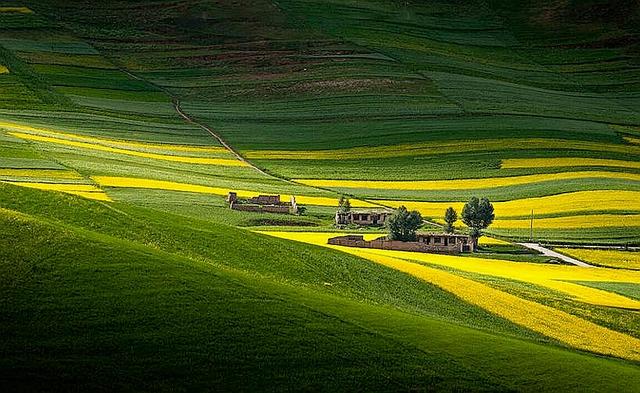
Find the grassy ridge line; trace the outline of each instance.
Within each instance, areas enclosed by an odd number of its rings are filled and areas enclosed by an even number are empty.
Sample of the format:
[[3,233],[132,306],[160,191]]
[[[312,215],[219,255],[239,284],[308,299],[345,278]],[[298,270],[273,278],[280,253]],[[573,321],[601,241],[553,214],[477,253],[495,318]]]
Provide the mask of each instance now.
[[[140,390],[155,390],[172,386],[253,388],[253,381],[268,382],[276,391],[281,386],[365,386],[369,390],[397,390],[399,386],[430,386],[448,390],[487,387],[493,390],[516,389],[583,391],[585,383],[596,391],[618,385],[621,377],[632,386],[634,380],[640,377],[636,366],[475,331],[382,307],[358,303],[298,286],[282,285],[257,276],[187,260],[149,248],[70,228],[59,228],[23,217],[11,219],[1,228],[24,240],[19,243],[40,252],[32,255],[46,255],[59,248],[67,251],[52,258],[24,259],[20,268],[2,276],[6,279],[19,279],[20,286],[1,287],[14,307],[5,310],[16,310],[10,327],[19,327],[19,341],[3,341],[12,355],[1,362],[20,360],[21,368],[4,368],[12,382],[41,388],[55,381],[56,386],[108,386]],[[18,311],[35,306],[41,317],[49,320],[46,330],[50,340],[42,341],[42,328],[26,327],[22,318],[33,314]],[[109,347],[110,358],[84,356],[82,364],[77,363],[75,354]],[[29,363],[31,351],[23,352],[24,345],[33,348],[47,347],[37,361]],[[66,339],[81,329],[86,333],[69,346]],[[343,373],[330,366],[336,360],[349,365]],[[161,342],[166,349],[161,354],[148,350]],[[129,372],[114,379],[113,373],[125,367]],[[110,301],[112,292],[119,292],[120,303]],[[275,322],[286,315],[288,328]],[[283,335],[281,339],[271,333],[275,325]],[[171,372],[164,372],[166,359],[171,359]],[[33,263],[45,269],[22,270]],[[98,323],[104,330],[86,330]],[[154,334],[139,334],[153,326]],[[368,354],[366,364],[360,361],[364,351]],[[159,367],[142,367],[150,361]],[[189,351],[189,357],[178,356],[184,351]],[[37,237],[33,237],[33,228],[39,228]],[[96,306],[103,311],[98,316],[94,311]],[[277,378],[284,367],[289,371]],[[237,301],[240,293],[245,301]]]

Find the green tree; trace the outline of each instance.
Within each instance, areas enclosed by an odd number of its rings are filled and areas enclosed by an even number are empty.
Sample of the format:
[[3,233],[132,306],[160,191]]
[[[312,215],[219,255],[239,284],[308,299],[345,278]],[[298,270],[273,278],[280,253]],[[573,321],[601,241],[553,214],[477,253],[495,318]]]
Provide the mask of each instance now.
[[445,225],[444,229],[445,233],[454,233],[454,225],[458,218],[458,215],[456,211],[453,207],[450,207],[446,209],[444,219],[446,224]]
[[350,211],[351,209],[351,205],[349,199],[343,196],[341,196],[339,202],[339,211],[345,213]]
[[478,238],[482,236],[482,231],[488,227],[493,221],[495,217],[494,211],[494,207],[486,197],[479,199],[476,197],[472,197],[465,205],[462,211],[462,220],[470,229],[470,235],[472,240],[474,251],[477,247]]
[[400,206],[389,219],[386,224],[389,231],[389,240],[410,241],[416,241],[416,231],[422,226],[423,222],[421,214],[417,211],[413,211],[409,212],[404,206]]

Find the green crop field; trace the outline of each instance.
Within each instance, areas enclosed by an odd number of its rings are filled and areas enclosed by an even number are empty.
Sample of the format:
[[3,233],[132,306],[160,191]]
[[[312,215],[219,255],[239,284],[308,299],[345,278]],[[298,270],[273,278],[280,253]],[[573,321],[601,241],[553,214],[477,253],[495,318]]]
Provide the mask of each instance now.
[[[640,276],[635,263],[640,243],[640,5],[635,0],[466,0],[462,1],[338,0],[120,0],[114,1],[0,0],[0,335],[0,391],[640,391]],[[329,246],[326,239],[336,234],[381,235],[385,228],[334,227],[334,213],[342,196],[349,197],[354,210],[406,207],[422,212],[425,231],[439,231],[446,206],[458,209],[473,196],[488,197],[495,206],[495,219],[474,254],[457,256]],[[267,193],[294,196],[304,212],[294,215],[231,210],[225,198],[230,190],[245,198]],[[516,242],[539,242],[564,254],[542,254]],[[592,268],[567,265],[568,252]],[[456,222],[458,232],[469,233],[465,223]]]

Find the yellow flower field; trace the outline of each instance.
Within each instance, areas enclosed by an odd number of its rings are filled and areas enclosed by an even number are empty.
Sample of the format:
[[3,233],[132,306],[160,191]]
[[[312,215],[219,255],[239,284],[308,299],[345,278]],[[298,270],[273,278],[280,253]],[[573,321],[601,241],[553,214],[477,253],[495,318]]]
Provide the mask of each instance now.
[[9,72],[8,68],[2,65],[0,65],[0,74],[9,73]]
[[[254,191],[231,189],[176,182],[137,178],[100,176],[95,176],[91,178],[102,187],[114,187],[133,188],[152,189],[187,192],[225,196],[231,191],[235,191],[240,198],[251,198],[262,193]],[[307,196],[296,196],[297,203],[304,205],[333,206],[338,206],[338,198]],[[351,200],[352,207],[374,207],[376,206],[365,201],[355,200]],[[280,194],[283,201],[288,201],[291,196],[286,194]]]
[[624,139],[628,142],[635,144],[640,144],[640,136],[639,138],[631,137],[625,137]]
[[[640,211],[640,192],[636,191],[610,190],[596,190],[594,191],[583,191],[566,193],[542,197],[520,199],[502,202],[494,202],[496,217],[502,219],[509,217],[528,216],[533,208],[535,214],[546,214],[580,212],[611,210],[609,211]],[[414,209],[429,217],[441,217],[448,206],[452,206],[461,212],[464,202],[428,202],[379,200],[381,204],[396,208],[403,205],[410,209]]]
[[[569,281],[595,281],[640,283],[640,274],[634,272],[601,268],[585,268],[573,266],[538,264],[534,263],[514,262],[494,259],[478,258],[471,256],[459,256],[400,251],[367,249],[367,253],[444,266],[467,272],[526,282],[542,286],[562,292],[582,302],[605,306],[635,309],[640,310],[640,301],[630,299],[620,295],[572,283]],[[267,233],[279,237],[339,249],[343,251],[354,251],[352,247],[329,246],[327,242],[328,238],[339,235],[335,233],[287,232]]]
[[593,264],[610,267],[630,269],[640,270],[640,252],[613,250],[589,249],[558,248],[557,251],[570,256]]
[[13,122],[0,121],[0,127],[8,130],[19,131],[26,133],[52,137],[52,138],[65,139],[93,144],[97,144],[131,150],[139,149],[150,150],[156,150],[168,152],[182,152],[205,153],[226,153],[227,151],[224,147],[218,146],[200,146],[182,145],[128,141],[96,137],[92,137],[53,130],[49,129],[37,128]]
[[22,169],[0,168],[0,177],[16,177],[39,178],[73,179],[79,179],[83,178],[77,173],[72,171],[65,170],[47,169]]
[[[262,232],[272,236],[320,245],[352,254],[406,273],[438,286],[454,294],[463,300],[476,305],[503,318],[579,349],[636,360],[640,360],[640,341],[636,338],[612,330],[554,308],[521,298],[467,278],[397,257],[393,253],[404,253],[397,251],[362,249],[326,245],[326,239],[334,234],[289,233],[279,232]],[[434,260],[443,260],[452,259],[445,265],[459,268],[459,264],[450,262],[458,260],[469,260],[468,267],[486,262],[491,265],[500,262],[504,264],[531,265],[535,264],[514,263],[502,261],[490,261],[477,258],[457,257],[415,253],[406,254],[419,254],[430,261]],[[609,270],[574,267],[586,271]],[[495,272],[505,272],[504,266],[497,266]],[[602,295],[609,292],[597,291],[588,293]],[[572,268],[570,267],[540,265],[544,267]],[[513,265],[506,272],[515,270]],[[633,300],[618,296],[622,299]]]
[[36,135],[17,132],[9,132],[8,134],[18,138],[37,142],[57,144],[83,149],[100,151],[110,153],[126,155],[145,158],[175,162],[193,164],[230,166],[239,167],[249,165],[242,161],[234,159],[204,158],[200,157],[178,156],[143,152],[111,147],[89,143]]
[[569,167],[618,167],[625,168],[640,169],[640,162],[636,161],[630,161],[607,159],[587,158],[565,157],[559,158],[534,158],[512,159],[503,159],[502,162],[501,168],[506,169],[531,168]]
[[4,7],[0,7],[0,13],[16,13],[29,14],[33,13],[33,11],[27,7],[20,7],[6,6]]
[[479,244],[482,245],[506,245],[511,244],[510,242],[490,237],[486,236],[482,236],[479,240]]
[[[569,172],[549,174],[539,174],[519,176],[476,179],[443,180],[431,181],[370,181],[348,180],[330,180],[294,179],[299,183],[314,187],[339,188],[378,189],[403,190],[445,190],[478,189],[519,185],[549,181],[577,179],[600,178],[620,179],[634,181],[640,181],[640,174],[602,171],[580,171],[576,172]],[[640,168],[640,162],[638,162],[638,168]]]
[[270,150],[260,150],[246,151],[245,156],[250,159],[277,159],[300,160],[323,160],[379,158],[457,153],[480,151],[502,150],[506,148],[526,150],[535,149],[552,149],[560,146],[564,149],[591,151],[601,151],[634,154],[640,154],[640,146],[584,141],[557,139],[533,138],[515,138],[507,139],[465,140],[441,142],[427,142],[386,146],[376,146],[329,150],[305,151]]
[[79,196],[89,199],[103,201],[112,201],[105,192],[95,186],[86,184],[69,184],[49,183],[25,182],[3,181],[6,183],[29,188],[50,191],[56,191]]

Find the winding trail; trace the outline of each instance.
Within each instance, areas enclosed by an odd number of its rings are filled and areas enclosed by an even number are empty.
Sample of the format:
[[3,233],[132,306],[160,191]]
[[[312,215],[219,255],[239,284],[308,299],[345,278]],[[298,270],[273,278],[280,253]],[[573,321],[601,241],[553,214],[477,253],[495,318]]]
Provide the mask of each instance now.
[[218,134],[210,127],[205,124],[199,122],[183,111],[180,102],[177,98],[170,96],[174,107],[177,113],[186,121],[197,126],[206,131],[239,160],[255,170],[268,177],[277,178],[281,180],[288,181],[287,179],[280,178],[268,173],[255,165],[246,159],[236,150],[231,146]]
[[522,246],[536,251],[546,256],[556,258],[568,263],[578,266],[583,267],[594,267],[594,266],[560,253],[554,251],[550,249],[544,247],[539,244],[535,243],[516,243]]

